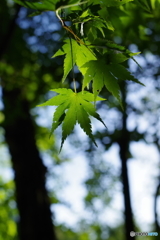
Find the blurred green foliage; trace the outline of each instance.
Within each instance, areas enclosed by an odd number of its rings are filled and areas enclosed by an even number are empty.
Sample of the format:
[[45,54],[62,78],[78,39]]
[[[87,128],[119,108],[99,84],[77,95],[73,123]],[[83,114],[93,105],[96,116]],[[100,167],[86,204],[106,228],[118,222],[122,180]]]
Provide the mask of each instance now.
[[15,194],[15,186],[13,181],[5,182],[3,182],[2,176],[0,179],[0,240],[17,240],[17,228],[18,212],[16,207]]

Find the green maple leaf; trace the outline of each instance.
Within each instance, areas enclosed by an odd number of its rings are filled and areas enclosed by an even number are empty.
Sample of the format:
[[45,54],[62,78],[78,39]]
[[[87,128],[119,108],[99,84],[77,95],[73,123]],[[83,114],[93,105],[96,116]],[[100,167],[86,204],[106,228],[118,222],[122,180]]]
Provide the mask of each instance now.
[[103,29],[104,27],[105,29],[106,25],[103,20],[99,19],[94,19],[94,18],[90,20],[84,24],[85,32],[87,36],[90,41],[94,41],[97,37],[98,33],[98,31],[100,31],[104,38],[105,36]]
[[91,60],[95,60],[96,58],[94,55],[87,46],[78,43],[73,39],[67,39],[66,41],[65,39],[65,43],[62,47],[62,49],[60,49],[51,57],[53,58],[58,56],[65,55],[64,64],[64,72],[62,80],[62,82],[64,82],[67,76],[74,66],[76,64],[79,69],[82,73],[83,74],[85,74],[86,69],[83,67],[82,69],[82,65]]
[[120,89],[118,82],[118,80],[128,80],[133,81],[142,85],[144,85],[140,82],[132,75],[130,73],[125,67],[119,64],[106,64],[104,60],[92,60],[84,65],[87,69],[87,70],[84,76],[83,83],[83,90],[92,80],[93,82],[92,88],[93,86],[94,100],[105,85],[108,91],[112,93],[113,96],[117,98],[121,106],[122,106],[121,98]]
[[111,22],[108,10],[108,8],[100,8],[102,9],[98,11],[98,12],[101,17],[101,18],[105,20],[105,23],[108,29],[112,31],[114,31],[114,28]]
[[139,5],[141,8],[150,13],[152,13],[152,5],[155,4],[153,3],[157,1],[151,1],[145,0],[147,1],[139,0],[134,0],[136,5]]
[[121,105],[122,105],[121,103],[120,90],[117,79],[113,76],[108,67],[110,65],[108,65],[102,60],[98,60],[94,61],[90,61],[83,66],[88,68],[85,75],[84,74],[83,85],[83,89],[91,82],[89,81],[93,81],[93,89],[94,97],[95,101],[97,96],[104,86],[106,87],[108,91],[112,93],[114,97],[116,97]]
[[[117,43],[104,39],[98,38],[93,42],[94,43],[90,45],[94,47],[97,49],[99,48],[104,50],[105,52],[106,50],[111,51],[111,49],[114,53],[116,57],[117,54],[121,54],[120,58],[122,59],[122,55],[124,60],[124,61],[130,58],[141,68],[141,67],[137,61],[135,60],[133,56],[135,56],[141,53],[139,52],[132,53],[134,52],[132,52],[128,49],[123,46],[116,44]],[[119,57],[120,56],[117,56],[117,60]]]
[[135,82],[140,84],[144,86],[145,86],[144,84],[139,81],[122,65],[118,64],[112,64],[108,65],[110,70],[115,77],[120,80],[127,80]]
[[[53,116],[53,122],[52,124],[51,135],[57,127],[62,124],[62,138],[60,150],[61,151],[64,142],[68,136],[73,130],[74,127],[76,123],[79,123],[81,128],[83,129],[86,134],[90,137],[96,146],[97,146],[92,133],[91,122],[89,115],[95,118],[101,122],[106,126],[96,111],[95,107],[92,102],[94,101],[94,95],[91,93],[85,91],[77,93],[74,92],[70,89],[61,88],[59,89],[53,89],[54,92],[59,93],[59,95],[55,96],[44,103],[37,106],[57,106]],[[97,97],[96,101],[104,100],[106,100],[100,97]]]

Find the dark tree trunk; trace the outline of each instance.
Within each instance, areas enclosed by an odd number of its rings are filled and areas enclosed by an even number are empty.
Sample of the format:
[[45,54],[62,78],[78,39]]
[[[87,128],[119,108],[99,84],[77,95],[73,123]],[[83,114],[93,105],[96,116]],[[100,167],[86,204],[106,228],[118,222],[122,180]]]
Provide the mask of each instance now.
[[[131,204],[130,192],[129,185],[128,173],[127,164],[127,160],[125,156],[125,143],[123,147],[121,144],[120,149],[121,162],[122,172],[121,171],[123,187],[124,200],[124,204],[125,210],[124,209],[125,217],[125,222],[126,236],[126,240],[130,240],[133,239],[133,237],[130,236],[130,232],[135,230],[133,222],[133,218]],[[124,140],[123,138],[122,142]],[[135,239],[135,236],[134,238]]]
[[10,90],[3,89],[3,96],[4,108],[5,120],[4,125],[6,142],[7,142],[11,156],[15,177],[16,190],[17,204],[20,216],[19,227],[19,235],[21,240],[55,240],[56,238],[53,229],[52,219],[51,216],[50,205],[45,186],[45,179],[46,169],[43,164],[36,146],[35,139],[35,133],[33,123],[29,111],[29,106],[27,101],[22,99],[21,94],[19,89]]
[[[36,146],[34,125],[30,113],[29,103],[23,98],[21,89],[15,89],[14,86],[7,87],[6,81],[2,78],[4,111],[5,119],[3,126],[5,131],[5,138],[8,145],[15,175],[16,195],[17,205],[20,217],[19,222],[19,236],[20,240],[56,240],[56,238],[52,221],[52,215],[50,209],[50,204],[45,185],[45,180],[46,168],[43,163]],[[15,15],[8,24],[8,27],[1,39],[0,43],[0,59],[2,59],[12,41],[13,36],[16,26],[15,22],[19,12],[20,8],[17,4],[15,7]],[[6,2],[2,1],[1,5],[2,5],[6,11]],[[3,24],[5,23],[5,19],[2,20]],[[4,13],[4,17],[8,13]]]
[[160,233],[160,228],[158,220],[157,207],[158,203],[157,205],[157,202],[160,190],[160,183],[159,183],[156,189],[156,192],[154,198],[154,210],[155,224],[155,228],[156,232],[158,232],[159,235]]
[[130,194],[129,181],[128,175],[127,162],[129,151],[129,146],[130,138],[129,133],[127,129],[127,118],[126,99],[126,84],[127,83],[123,82],[122,87],[122,95],[124,111],[122,114],[123,114],[122,121],[122,127],[121,134],[118,140],[118,143],[120,148],[121,168],[121,173],[123,188],[124,200],[124,204],[125,222],[126,236],[126,240],[133,240],[133,237],[130,236],[130,232],[133,231],[135,231],[133,220],[133,216],[132,211]]
[[[15,8],[15,14],[14,16],[10,21],[7,28],[7,31],[5,31],[5,35],[2,37],[1,35],[0,42],[0,59],[2,58],[3,54],[5,54],[10,43],[16,27],[16,24],[15,23],[19,13],[21,7],[19,6],[21,5],[16,5]],[[1,28],[4,28],[3,25],[4,24],[6,19],[3,18],[1,19],[2,23]],[[5,9],[6,5],[6,3],[5,2],[1,2],[2,6],[1,7]]]

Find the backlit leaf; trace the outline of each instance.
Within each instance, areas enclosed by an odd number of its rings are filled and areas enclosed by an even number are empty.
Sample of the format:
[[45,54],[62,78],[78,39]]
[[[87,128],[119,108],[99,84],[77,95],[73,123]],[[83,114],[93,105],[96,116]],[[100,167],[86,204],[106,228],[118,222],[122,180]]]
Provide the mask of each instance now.
[[[58,126],[62,124],[62,138],[60,150],[62,149],[63,144],[66,139],[71,133],[76,123],[79,123],[84,132],[90,137],[96,146],[97,146],[92,133],[91,121],[89,116],[91,116],[95,118],[101,122],[106,127],[105,123],[102,120],[99,115],[96,111],[95,107],[92,102],[94,101],[94,97],[93,94],[85,91],[77,93],[74,92],[70,89],[61,88],[59,89],[55,89],[51,90],[60,94],[51,98],[51,99],[44,103],[37,106],[58,106],[55,111],[53,117],[53,121],[51,131],[52,134],[56,128],[57,129]],[[97,97],[96,101],[104,100],[106,100],[100,97]]]

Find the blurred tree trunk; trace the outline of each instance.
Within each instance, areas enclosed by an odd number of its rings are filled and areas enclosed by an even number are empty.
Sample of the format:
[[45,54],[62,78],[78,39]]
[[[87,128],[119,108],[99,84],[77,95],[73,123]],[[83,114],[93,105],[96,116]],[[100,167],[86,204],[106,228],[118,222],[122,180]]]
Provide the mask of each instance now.
[[[3,97],[5,121],[4,121],[3,125],[5,132],[5,137],[11,156],[12,163],[15,175],[16,195],[17,205],[20,217],[18,226],[20,240],[56,240],[56,238],[52,221],[52,215],[50,209],[50,205],[45,184],[45,180],[46,168],[42,162],[36,145],[35,136],[35,130],[32,118],[30,114],[30,109],[29,104],[23,95],[20,88],[15,89],[14,85],[8,87],[7,80],[2,77],[3,83]],[[16,27],[16,20],[20,7],[15,6],[15,14],[12,19],[8,20],[8,12],[6,2],[2,1],[1,6],[3,6],[4,13],[3,18],[2,25],[8,21],[8,26],[2,34],[0,49],[0,59],[2,59],[4,54],[9,54],[7,49],[13,38],[13,34]],[[17,43],[18,39],[16,39]]]
[[126,240],[130,240],[134,238],[130,236],[130,232],[133,231],[135,231],[135,226],[134,228],[132,209],[131,204],[130,191],[129,182],[127,165],[127,161],[129,153],[129,147],[130,139],[129,132],[127,129],[127,118],[126,99],[126,82],[123,81],[122,84],[121,88],[122,92],[122,97],[124,110],[122,113],[122,128],[121,133],[119,137],[118,142],[117,140],[120,149],[121,167],[121,173],[123,188],[124,200],[124,204],[125,222],[126,236]]
[[46,169],[43,164],[36,146],[34,126],[29,112],[29,105],[27,101],[21,98],[21,93],[19,89],[14,89],[10,91],[5,88],[3,90],[3,96],[4,108],[5,120],[4,124],[5,134],[6,141],[8,145],[12,160],[13,167],[15,174],[16,194],[17,200],[17,204],[19,211],[20,216],[19,227],[19,235],[21,240],[43,240],[45,239],[50,240],[54,240],[56,239],[55,235],[53,231],[53,227],[50,208],[50,204],[45,185],[45,179]]

